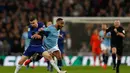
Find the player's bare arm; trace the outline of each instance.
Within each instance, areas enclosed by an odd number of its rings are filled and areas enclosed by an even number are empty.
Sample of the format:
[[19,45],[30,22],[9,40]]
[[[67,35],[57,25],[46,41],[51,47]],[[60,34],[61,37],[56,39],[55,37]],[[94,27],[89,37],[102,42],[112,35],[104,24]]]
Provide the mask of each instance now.
[[119,32],[118,31],[117,35],[122,37],[125,38],[125,35],[123,33]]

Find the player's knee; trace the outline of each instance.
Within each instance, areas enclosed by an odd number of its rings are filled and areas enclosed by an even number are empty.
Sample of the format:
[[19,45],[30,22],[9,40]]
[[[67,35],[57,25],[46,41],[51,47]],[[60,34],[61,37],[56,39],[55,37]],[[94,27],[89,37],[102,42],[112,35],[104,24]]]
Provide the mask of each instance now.
[[48,55],[47,58],[49,60],[53,59],[52,58],[51,55]]
[[117,60],[121,60],[121,55],[117,55]]
[[21,60],[17,63],[21,65],[25,62],[22,60]]
[[112,48],[112,53],[115,54],[116,54],[116,48]]

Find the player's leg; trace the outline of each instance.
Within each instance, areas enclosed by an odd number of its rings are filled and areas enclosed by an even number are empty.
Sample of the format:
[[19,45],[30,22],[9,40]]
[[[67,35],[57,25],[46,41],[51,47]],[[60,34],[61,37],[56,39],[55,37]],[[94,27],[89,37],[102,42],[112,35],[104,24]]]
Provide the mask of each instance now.
[[60,50],[56,50],[58,51],[54,51],[53,54],[57,59],[57,63],[60,70],[61,70],[62,64],[62,59]]
[[37,53],[34,54],[34,55],[29,58],[31,59],[26,60],[24,64],[25,66],[29,64],[34,60],[35,61],[39,61],[42,57],[42,55],[40,55]]
[[63,48],[59,47],[60,48],[61,56],[61,60],[58,60],[58,66],[61,71],[63,65],[62,62],[62,61],[64,54]]
[[108,60],[110,53],[110,51],[111,47],[109,45],[106,50],[106,60],[105,63],[107,67]]
[[[61,51],[63,50],[61,48],[59,49],[58,45],[57,45],[51,49],[50,51],[52,53],[52,55],[56,57],[57,60],[57,64],[59,68],[61,70],[61,67],[62,67],[62,57],[61,57]],[[61,51],[60,51],[61,50]]]
[[[47,70],[51,72],[53,72],[53,67],[50,63],[50,61],[46,59],[47,65]],[[54,57],[51,53],[50,55],[51,55],[53,59],[54,61]]]
[[103,50],[102,53],[103,51],[103,56],[102,54],[103,58],[104,66],[103,66],[105,70],[107,66],[107,63],[108,57],[107,50]]
[[59,48],[58,49],[58,45],[56,45],[56,46],[52,48],[49,50],[47,51],[50,53],[55,57],[56,57],[56,58],[58,62],[57,61],[59,69],[61,70],[62,65],[62,61],[61,52]]
[[102,66],[101,55],[101,50],[102,49],[98,48],[96,50],[96,56],[98,56],[99,60],[100,66]]
[[116,66],[116,54],[117,50],[116,47],[112,47],[112,53],[113,65],[113,70],[115,70]]
[[92,48],[92,52],[94,63],[93,67],[94,65],[95,67],[96,59],[96,49],[93,45]]
[[117,48],[117,64],[116,69],[116,73],[119,73],[119,69],[121,62],[122,50],[123,52],[122,47],[118,47],[120,48]]
[[17,65],[14,73],[18,73],[21,68],[23,64],[28,58],[29,57],[33,55],[35,53],[33,52],[32,51],[32,47],[30,45],[25,52],[24,51],[23,55],[18,63],[18,65]]
[[108,55],[107,51],[107,47],[103,44],[101,44],[102,54],[104,64],[103,67],[105,70],[107,66]]
[[56,64],[55,63],[51,55],[46,51],[45,50],[42,54],[45,58],[49,60],[52,66],[56,69],[58,73],[66,73],[66,71],[60,71],[60,70]]
[[18,65],[17,65],[14,73],[18,73],[21,68],[23,64],[26,60],[27,58],[28,60],[28,57],[23,55],[18,63]]

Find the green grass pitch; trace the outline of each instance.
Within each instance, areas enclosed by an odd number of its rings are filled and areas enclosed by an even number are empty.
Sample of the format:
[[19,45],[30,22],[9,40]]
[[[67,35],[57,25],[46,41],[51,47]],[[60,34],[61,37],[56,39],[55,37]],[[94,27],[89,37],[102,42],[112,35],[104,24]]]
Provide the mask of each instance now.
[[[105,71],[104,69],[100,67],[96,67],[84,66],[72,66],[68,67],[65,67],[62,69],[67,70],[67,73],[115,73],[115,70],[112,70],[112,67],[108,67]],[[23,66],[19,73],[51,73],[47,71],[46,68],[47,67],[37,67],[33,69],[29,68],[30,69],[27,69],[24,67]],[[1,65],[0,69],[0,73],[14,73],[14,71],[15,67],[2,67]],[[126,66],[121,66],[120,69],[120,73],[130,73],[130,67]],[[55,70],[53,73],[57,73]]]

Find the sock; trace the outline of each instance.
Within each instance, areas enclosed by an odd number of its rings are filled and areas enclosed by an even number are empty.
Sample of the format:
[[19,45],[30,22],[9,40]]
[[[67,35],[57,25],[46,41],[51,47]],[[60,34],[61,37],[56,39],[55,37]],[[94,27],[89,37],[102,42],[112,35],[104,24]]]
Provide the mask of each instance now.
[[121,61],[122,60],[117,60],[117,64],[116,71],[119,72],[119,68]]
[[29,68],[29,64],[25,67],[28,69]]
[[51,64],[50,71],[51,72],[53,72],[53,66]]
[[62,60],[58,60],[58,66],[61,71],[62,64]]
[[60,70],[56,64],[55,64],[54,60],[50,60],[51,65],[58,71],[56,72],[60,72]]
[[16,67],[15,72],[13,73],[18,73],[22,66],[23,65],[19,65],[19,63]]
[[94,66],[96,62],[96,56],[94,56]]
[[33,66],[32,67],[36,66],[35,65],[35,61],[36,60],[32,59]]
[[101,55],[103,56],[103,62],[105,63],[106,60],[105,55],[106,54]]
[[47,61],[47,69],[50,70],[50,63],[51,62]]
[[105,62],[106,66],[108,62],[108,55],[104,56],[106,57],[105,60],[106,58]]
[[116,66],[116,54],[112,54],[112,57],[114,66]]

